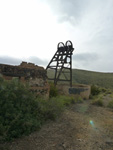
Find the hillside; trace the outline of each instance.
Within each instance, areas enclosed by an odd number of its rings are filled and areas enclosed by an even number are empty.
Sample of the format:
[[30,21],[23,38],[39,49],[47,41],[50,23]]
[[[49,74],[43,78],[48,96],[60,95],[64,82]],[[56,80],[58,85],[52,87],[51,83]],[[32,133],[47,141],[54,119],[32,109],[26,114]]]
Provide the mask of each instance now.
[[[103,73],[90,71],[75,69],[73,69],[72,74],[73,85],[75,83],[85,84],[89,84],[89,85],[93,84],[103,87],[113,89],[113,73]],[[53,76],[53,71],[48,70],[50,71],[48,71],[48,75],[49,77]]]
[[74,69],[73,70],[73,81],[74,83],[89,84],[93,84],[107,88],[112,88],[113,90],[113,73],[104,73],[89,71]]

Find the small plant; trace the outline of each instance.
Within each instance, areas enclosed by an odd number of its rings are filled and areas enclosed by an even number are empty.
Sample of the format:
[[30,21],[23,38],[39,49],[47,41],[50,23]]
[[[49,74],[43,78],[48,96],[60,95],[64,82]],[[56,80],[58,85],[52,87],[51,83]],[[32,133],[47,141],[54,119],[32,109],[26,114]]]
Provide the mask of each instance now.
[[112,94],[111,90],[107,90],[106,93],[107,94]]
[[71,99],[71,104],[73,104],[77,103],[77,101],[73,96]]
[[56,98],[60,101],[58,102],[62,103],[64,106],[68,106],[76,101],[75,100],[73,97],[61,95]]
[[99,87],[95,85],[92,85],[91,88],[91,95],[93,96],[98,95],[101,91]]
[[106,96],[107,95],[106,92],[102,95]]
[[101,87],[101,92],[105,93],[107,90],[108,89],[102,88]]
[[50,83],[50,88],[49,97],[52,98],[50,97],[54,97],[58,96],[58,91],[54,84],[52,83]]
[[113,98],[113,94],[110,94],[109,97],[112,98]]
[[89,99],[93,99],[93,95],[90,94],[89,97]]
[[79,96],[77,99],[78,104],[79,103],[83,103],[83,99]]
[[113,109],[113,100],[111,100],[108,105],[108,107]]
[[43,99],[39,99],[38,102],[39,100],[40,112],[41,113],[44,120],[44,121],[51,120],[55,120],[63,110],[64,108],[64,106],[61,100],[58,99],[58,97],[53,97],[51,98],[47,101]]
[[96,99],[98,100],[93,100],[91,103],[92,105],[103,106],[103,103],[102,99]]

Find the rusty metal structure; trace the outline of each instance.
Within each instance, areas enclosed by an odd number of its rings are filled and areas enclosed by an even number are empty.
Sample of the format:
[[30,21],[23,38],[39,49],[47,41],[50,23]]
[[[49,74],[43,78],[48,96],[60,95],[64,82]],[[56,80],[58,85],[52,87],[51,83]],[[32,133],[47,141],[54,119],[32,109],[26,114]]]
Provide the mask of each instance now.
[[54,73],[54,77],[52,78],[50,78],[48,77],[49,80],[53,80],[54,81],[54,85],[58,85],[56,84],[60,81],[64,81],[64,82],[66,81],[70,83],[70,87],[72,87],[72,59],[73,49],[74,51],[73,45],[71,41],[66,41],[65,45],[63,42],[59,42],[57,46],[57,50],[53,57],[46,68],[46,70],[52,69]]

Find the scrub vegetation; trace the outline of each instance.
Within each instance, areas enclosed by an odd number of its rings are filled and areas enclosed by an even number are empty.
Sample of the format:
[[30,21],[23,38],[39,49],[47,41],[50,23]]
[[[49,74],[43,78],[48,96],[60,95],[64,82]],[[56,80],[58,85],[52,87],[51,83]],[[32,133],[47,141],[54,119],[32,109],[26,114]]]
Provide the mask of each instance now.
[[48,120],[55,120],[61,113],[64,109],[66,107],[73,103],[79,102],[83,101],[79,98],[77,99],[73,99],[72,97],[58,95],[58,91],[57,90],[54,86],[55,85],[51,84],[50,92],[50,96],[49,100],[46,100],[36,96],[36,95],[29,90],[29,86],[24,84],[23,84],[16,79],[15,79],[11,81],[6,81],[2,78],[0,78],[0,136],[0,141],[9,141],[15,138],[16,138],[20,137],[24,135],[28,135],[36,130],[39,130],[44,123]]
[[[78,114],[79,112],[83,113],[82,109],[83,107],[86,112],[87,109],[91,107],[95,107],[94,105],[104,107],[102,108],[96,107],[103,110],[105,106],[105,102],[107,101],[107,105],[106,106],[110,108],[111,109],[113,109],[113,92],[111,86],[105,85],[110,88],[106,88],[104,84],[104,86],[100,86],[96,84],[92,84],[91,86],[91,90],[90,101],[88,102],[80,97],[76,98],[71,97],[64,95],[59,95],[57,88],[52,84],[54,83],[50,83],[50,88],[49,99],[47,100],[40,98],[42,97],[38,97],[33,93],[31,92],[29,87],[27,84],[23,84],[16,79],[10,80],[12,81],[7,81],[0,77],[0,143],[3,143],[7,141],[15,140],[13,139],[28,135],[27,136],[35,131],[38,131],[49,119],[49,121],[53,120],[53,121],[60,117],[61,113],[66,111],[64,111],[67,107],[73,105],[71,104],[76,104],[76,106],[81,106],[80,110],[79,111],[77,107],[73,110],[75,111],[76,109]],[[79,79],[79,83],[82,82],[82,76],[78,75]],[[87,105],[83,103],[88,103],[88,107],[86,107]],[[88,77],[84,79],[88,81]],[[97,83],[100,84],[100,82]],[[95,81],[96,83],[96,78]]]
[[112,89],[108,89],[100,87],[96,85],[92,85],[91,88],[91,93],[90,97],[91,101],[91,104],[99,106],[103,106],[106,107],[106,104],[109,108],[113,108],[113,93]]

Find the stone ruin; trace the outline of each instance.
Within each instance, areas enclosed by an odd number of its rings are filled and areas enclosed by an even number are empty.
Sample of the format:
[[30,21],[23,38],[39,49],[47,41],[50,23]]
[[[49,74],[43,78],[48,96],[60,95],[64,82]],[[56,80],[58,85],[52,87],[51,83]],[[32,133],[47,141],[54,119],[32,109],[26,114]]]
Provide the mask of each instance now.
[[[0,73],[4,79],[8,80],[12,80],[13,78],[17,78],[23,83],[29,83],[31,91],[35,92],[38,96],[41,96],[47,99],[49,98],[49,92],[50,88],[47,79],[47,71],[42,67],[36,65],[32,63],[22,62],[19,66],[15,66],[3,64],[0,64]],[[77,85],[70,88],[69,86],[64,84],[65,85],[61,84],[59,85],[61,86],[57,86],[58,90],[60,94],[65,95],[77,97],[81,96],[82,98],[87,99],[89,98],[90,92],[90,86],[86,85]]]
[[26,83],[24,82],[28,82],[32,91],[36,93],[37,95],[46,97],[47,99],[49,96],[49,86],[47,80],[47,75],[46,70],[42,67],[36,65],[32,63],[22,62],[19,66],[15,66],[3,64],[0,64],[0,73],[4,79],[8,80],[12,80],[14,78],[18,78],[21,82]]

